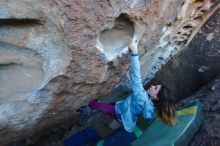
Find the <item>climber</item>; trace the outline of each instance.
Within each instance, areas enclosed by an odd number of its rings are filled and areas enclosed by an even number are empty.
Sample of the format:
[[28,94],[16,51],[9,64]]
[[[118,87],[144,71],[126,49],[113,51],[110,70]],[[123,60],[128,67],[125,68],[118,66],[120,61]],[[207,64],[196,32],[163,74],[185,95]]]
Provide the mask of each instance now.
[[96,100],[91,101],[88,105],[89,108],[93,110],[97,110],[102,112],[117,120],[122,122],[125,130],[129,132],[133,132],[135,128],[138,115],[143,114],[144,118],[149,120],[153,119],[157,116],[159,118],[164,122],[169,125],[175,125],[176,121],[175,117],[176,113],[175,107],[174,103],[169,100],[165,98],[165,94],[164,92],[166,88],[161,85],[151,85],[146,92],[144,88],[143,88],[140,70],[139,58],[137,46],[139,41],[131,41],[129,47],[131,54],[130,72],[132,93],[124,100],[118,101],[114,104],[103,103]]

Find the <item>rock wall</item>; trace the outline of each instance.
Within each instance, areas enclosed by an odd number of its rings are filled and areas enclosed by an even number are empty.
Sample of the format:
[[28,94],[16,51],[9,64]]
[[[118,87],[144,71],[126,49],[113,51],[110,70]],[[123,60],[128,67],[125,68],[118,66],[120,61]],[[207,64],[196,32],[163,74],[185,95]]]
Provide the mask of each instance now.
[[220,20],[218,19],[220,16],[220,9],[218,9],[210,19],[198,33],[192,41],[187,48],[182,51],[181,54],[175,57],[162,69],[160,71],[155,79],[160,81],[169,88],[171,93],[172,97],[178,100],[186,97],[191,95],[192,93],[197,91],[200,87],[206,85],[218,75],[220,71],[220,47],[219,49],[220,43],[219,41],[220,33],[219,34],[220,26],[219,27]]
[[[98,1],[88,0],[32,0],[28,1],[24,0],[2,0],[0,6],[0,89],[1,93],[0,98],[0,137],[1,145],[5,145],[14,141],[32,136],[43,131],[48,128],[63,122],[71,117],[72,119],[77,118],[76,109],[85,104],[90,100],[103,97],[117,87],[124,84],[129,79],[127,75],[129,64],[129,58],[127,45],[130,39],[135,38],[140,41],[139,48],[141,58],[142,76],[145,83],[152,78],[170,58],[170,54],[174,55],[184,49],[183,45],[188,44],[193,36],[192,34],[197,32],[197,26],[202,26],[212,12],[214,3],[207,0],[202,1],[190,0],[183,1],[163,0],[102,0]],[[182,44],[175,47],[174,35],[179,29],[189,25],[191,29]],[[197,22],[197,15],[202,17]],[[181,32],[181,37],[185,34]]]
[[219,132],[220,125],[219,124],[219,119],[220,115],[219,111],[220,107],[219,101],[220,93],[220,77],[218,74],[215,79],[210,83],[208,85],[204,86],[198,91],[196,92],[192,95],[179,102],[178,106],[183,105],[189,101],[195,99],[199,99],[202,104],[202,108],[203,120],[202,119],[201,125],[199,129],[191,141],[188,145],[191,146],[204,146],[208,145],[213,146],[218,146],[220,142],[219,137],[220,137]]

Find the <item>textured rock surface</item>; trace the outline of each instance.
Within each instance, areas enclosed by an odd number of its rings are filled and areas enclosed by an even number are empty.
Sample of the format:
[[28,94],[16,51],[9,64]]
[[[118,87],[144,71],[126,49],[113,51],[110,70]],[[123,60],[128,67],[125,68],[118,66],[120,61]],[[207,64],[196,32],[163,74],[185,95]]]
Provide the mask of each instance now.
[[[145,80],[147,81],[153,77],[154,77],[156,72],[162,68],[167,62],[169,60],[174,56],[178,54],[188,46],[188,45],[197,33],[205,23],[216,11],[220,6],[220,5],[215,6],[215,3],[211,1],[205,1],[187,0],[182,7],[182,8],[178,14],[178,15],[174,22],[170,24],[171,25],[163,28],[164,32],[160,39],[155,48],[156,52],[152,52],[151,56],[152,60],[151,62],[143,61],[144,63],[143,69],[142,73],[147,75],[146,79]],[[150,54],[146,54],[143,56],[147,56]],[[150,57],[143,57],[145,59]]]
[[218,146],[220,143],[220,139],[219,141],[220,135],[220,126],[219,122],[220,114],[220,107],[219,103],[220,97],[220,77],[218,74],[218,76],[213,82],[206,86],[202,88],[197,92],[189,97],[188,97],[180,102],[179,105],[186,103],[189,100],[195,99],[199,99],[201,101],[203,110],[203,120],[199,129],[190,143],[189,146],[208,146],[206,145],[214,146]]
[[[5,0],[0,3],[0,33],[1,39],[0,74],[1,80],[0,88],[1,92],[0,101],[0,120],[1,124],[0,139],[2,145],[25,137],[30,136],[45,128],[60,122],[71,116],[74,117],[74,109],[78,108],[83,104],[91,99],[97,98],[111,91],[116,85],[120,83],[127,73],[129,57],[125,54],[117,57],[121,52],[126,52],[126,45],[129,39],[133,37],[134,32],[140,34],[137,29],[137,24],[140,20],[141,29],[149,31],[144,35],[148,34],[147,39],[158,40],[163,26],[173,21],[181,2],[176,3],[164,1],[105,1],[83,1],[79,0],[63,1],[47,1],[35,0],[27,1],[23,0],[15,1],[9,1]],[[110,33],[120,34],[123,43],[112,57],[108,58],[108,51],[111,52],[113,46],[107,47],[99,42],[103,40],[104,32],[111,28]],[[118,16],[123,13],[129,15],[126,20]],[[176,7],[168,13],[164,12],[172,7]],[[128,26],[131,31],[123,31]],[[134,17],[138,20],[133,22]],[[146,45],[147,40],[143,39]]]
[[71,59],[71,55],[69,50],[64,42],[64,37],[59,16],[58,10],[53,1],[7,1],[2,0],[0,6],[0,83],[0,130],[0,136],[1,146],[14,140],[19,139],[26,135],[31,135],[34,131],[35,127],[47,110],[49,103],[52,101],[50,97],[43,93],[46,89],[44,88],[52,79],[65,73]]
[[220,41],[219,42],[220,34],[220,24],[219,26],[220,21],[219,16],[220,18],[220,10],[218,9],[214,15],[210,19],[208,22],[195,37],[186,49],[181,52],[181,54],[175,57],[158,73],[156,78],[161,81],[170,89],[172,96],[176,99],[180,99],[190,95],[197,90],[202,86],[208,83],[215,78],[215,77],[220,71]]
[[[89,0],[32,0],[28,1],[24,0],[2,0],[0,6],[0,89],[1,93],[0,98],[0,140],[2,145],[35,135],[36,137],[57,124],[64,122],[71,117],[73,125],[77,117],[75,110],[90,100],[97,98],[101,98],[127,79],[126,75],[128,70],[129,62],[129,57],[127,54],[127,44],[130,38],[136,38],[140,40],[140,48],[142,72],[142,76],[145,81],[149,80],[170,58],[171,49],[167,51],[165,47],[157,46],[162,35],[166,34],[170,35],[171,30],[178,29],[176,23],[181,22],[181,18],[186,18],[186,23],[193,18],[189,15],[198,13],[185,4],[182,10],[181,8],[183,0],[174,1],[170,0],[104,0],[97,1]],[[201,5],[199,10],[210,4],[210,1],[205,1]],[[209,15],[210,6],[203,13],[204,18]],[[165,61],[160,62],[160,54],[166,54]],[[194,1],[188,0],[186,4],[194,4]],[[179,11],[181,16],[174,22]],[[166,40],[162,44],[169,43],[171,40]],[[156,65],[160,66],[155,69],[151,68]],[[33,143],[31,139],[26,143]],[[167,27],[170,23],[172,27]],[[201,20],[198,25],[202,24]]]

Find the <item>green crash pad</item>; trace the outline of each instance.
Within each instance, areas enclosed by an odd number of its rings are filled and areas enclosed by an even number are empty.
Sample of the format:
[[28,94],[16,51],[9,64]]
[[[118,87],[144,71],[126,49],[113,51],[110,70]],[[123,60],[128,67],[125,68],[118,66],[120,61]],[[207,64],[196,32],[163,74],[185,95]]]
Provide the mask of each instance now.
[[186,105],[179,110],[177,112],[177,122],[175,126],[170,126],[165,124],[158,119],[155,120],[150,126],[139,138],[132,142],[132,146],[186,146],[193,137],[193,136],[198,129],[200,125],[202,117],[201,110],[201,104],[198,99]]

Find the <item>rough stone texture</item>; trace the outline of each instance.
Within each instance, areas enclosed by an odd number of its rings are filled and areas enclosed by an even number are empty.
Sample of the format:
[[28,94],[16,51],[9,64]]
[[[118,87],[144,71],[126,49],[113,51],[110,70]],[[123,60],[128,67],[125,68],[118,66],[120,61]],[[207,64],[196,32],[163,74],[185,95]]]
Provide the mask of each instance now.
[[[77,124],[78,114],[74,111],[94,98],[101,98],[125,81],[129,65],[129,57],[127,47],[128,40],[131,38],[136,38],[140,40],[139,46],[141,56],[142,76],[144,80],[148,80],[170,59],[169,57],[152,73],[151,71],[153,66],[158,63],[158,56],[164,53],[163,48],[158,49],[158,43],[161,37],[165,33],[163,28],[167,28],[170,36],[170,30],[178,29],[176,23],[181,22],[181,18],[186,18],[187,23],[192,17],[184,13],[193,11],[188,9],[189,5],[184,5],[185,12],[181,7],[184,0],[105,0],[49,0],[45,1],[41,0],[2,0],[0,6],[0,89],[2,93],[0,96],[0,139],[1,145],[6,145],[15,141],[19,140],[26,139],[25,144],[31,144],[44,132],[48,131],[56,125],[64,122],[68,123]],[[201,4],[201,10],[210,5],[210,1],[206,1]],[[210,6],[201,14],[205,18],[209,15]],[[178,12],[185,15],[180,17],[174,22]],[[117,44],[112,44],[116,39],[123,39]],[[115,32],[122,36],[118,38],[114,37]],[[113,40],[106,40],[106,32],[108,37],[112,38]],[[191,5],[195,1],[187,0]],[[172,52],[168,49],[167,57]],[[112,48],[118,44],[120,48]],[[162,42],[168,43],[171,40]],[[197,24],[201,25],[203,21]],[[167,27],[171,23],[171,27]]]
[[64,42],[64,36],[62,32],[61,22],[59,19],[59,12],[53,1],[11,1],[3,0],[0,5],[0,75],[0,130],[0,141],[1,145],[12,142],[25,136],[32,135],[35,131],[35,127],[47,110],[48,104],[52,101],[46,94],[42,94],[46,89],[44,88],[52,79],[65,73],[69,64],[71,57],[70,51],[69,50]]
[[208,146],[206,145],[213,146],[219,146],[220,142],[219,137],[220,139],[220,126],[219,122],[220,114],[220,107],[219,103],[220,97],[220,77],[218,74],[218,78],[217,76],[214,81],[200,89],[199,91],[192,95],[181,101],[180,102],[178,106],[182,105],[188,101],[191,100],[195,99],[199,99],[201,101],[202,105],[203,120],[199,129],[190,143],[189,146]]
[[[174,20],[182,1],[142,1],[125,1],[119,0],[101,1],[85,0],[87,1],[75,0],[62,0],[53,1],[33,0],[29,1],[23,0],[2,0],[0,6],[0,34],[1,38],[0,57],[0,88],[1,92],[0,99],[0,140],[2,145],[21,139],[42,133],[45,129],[57,124],[63,122],[70,117],[73,119],[77,117],[75,110],[87,102],[92,99],[101,97],[108,93],[126,78],[129,62],[126,45],[129,39],[135,34],[141,39],[141,49],[143,54],[149,49],[145,46],[152,46],[159,38],[161,33],[162,27]],[[121,32],[122,37],[125,36],[125,42],[116,54],[109,59],[107,54],[104,49],[109,48],[100,43],[100,37],[107,30],[114,32],[114,28],[118,28]],[[128,15],[127,20],[120,19],[119,14]],[[123,23],[130,28],[131,32],[123,31],[124,28]],[[118,22],[122,24],[118,27]]]
[[195,37],[186,49],[181,52],[181,54],[175,57],[158,73],[156,78],[165,84],[170,90],[173,98],[180,99],[186,97],[190,95],[194,92],[198,90],[201,86],[205,85],[215,78],[220,71],[220,40],[219,41],[220,35],[220,24],[219,26],[220,21],[219,16],[220,18],[220,10],[218,9],[208,22]]
[[[154,52],[147,53],[143,56],[144,60],[143,62],[142,60],[143,65],[142,74],[146,74],[145,82],[149,81],[152,77],[154,77],[157,72],[174,56],[181,53],[181,51],[185,49],[198,32],[209,18],[216,12],[220,6],[220,4],[216,5],[215,7],[215,2],[211,1],[186,0],[174,22],[170,24],[171,25],[163,28],[163,32],[164,32],[159,41],[153,50],[157,50]],[[151,61],[147,61],[150,57]]]

